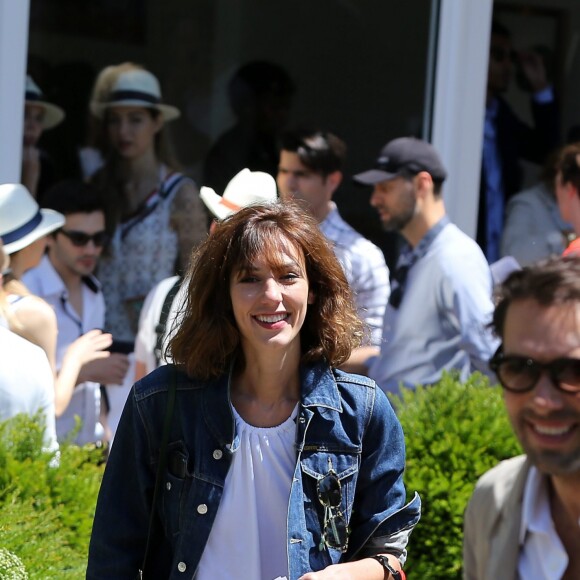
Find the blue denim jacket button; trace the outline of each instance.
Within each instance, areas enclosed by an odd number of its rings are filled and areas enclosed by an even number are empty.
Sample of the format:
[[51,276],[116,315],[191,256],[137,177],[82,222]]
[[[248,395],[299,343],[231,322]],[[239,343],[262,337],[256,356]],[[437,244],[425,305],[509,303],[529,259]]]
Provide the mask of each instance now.
[[166,484],[166,488],[169,492],[170,491],[172,486],[171,482],[167,482]]
[[197,508],[197,512],[202,515],[206,514],[208,510],[208,508],[206,504],[199,504]]
[[221,450],[217,449],[213,451],[213,458],[216,460],[222,459],[223,453]]
[[179,572],[185,572],[187,568],[187,565],[183,562],[179,562],[177,567]]

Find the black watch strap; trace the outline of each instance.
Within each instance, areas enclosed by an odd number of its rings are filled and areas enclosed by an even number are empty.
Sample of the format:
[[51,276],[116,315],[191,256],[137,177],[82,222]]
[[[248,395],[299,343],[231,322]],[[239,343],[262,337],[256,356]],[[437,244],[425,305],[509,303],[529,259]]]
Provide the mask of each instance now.
[[404,580],[405,576],[399,571],[392,567],[387,557],[383,555],[375,555],[370,557],[379,562],[392,576],[394,580]]

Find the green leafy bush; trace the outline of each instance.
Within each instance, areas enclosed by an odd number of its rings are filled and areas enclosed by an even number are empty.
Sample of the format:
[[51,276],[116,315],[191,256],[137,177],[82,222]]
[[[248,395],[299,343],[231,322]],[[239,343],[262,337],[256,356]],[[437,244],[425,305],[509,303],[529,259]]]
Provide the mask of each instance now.
[[446,374],[437,385],[410,390],[404,389],[399,397],[393,397],[392,401],[404,429],[407,451],[405,481],[409,492],[418,491],[422,499],[422,518],[412,535],[406,567],[410,577],[425,580],[462,577],[462,527],[464,510],[479,476],[502,460],[522,452],[511,429],[499,387],[490,387],[487,378],[477,373],[463,384],[453,375]]
[[17,556],[6,549],[0,548],[0,580],[28,580],[28,575],[22,562]]
[[[476,374],[463,384],[451,375],[445,375],[440,383],[431,387],[406,390],[392,400],[405,432],[407,451],[406,486],[410,492],[419,491],[423,504],[422,519],[413,533],[406,568],[410,577],[423,580],[438,580],[442,578],[461,578],[463,512],[478,477],[501,460],[521,453],[508,421],[500,390],[490,386],[485,378]],[[42,435],[38,421],[20,417],[0,425],[0,548],[18,556],[31,579],[75,579],[84,578],[89,540],[96,499],[103,471],[100,451],[68,445],[61,446],[59,467],[54,467],[53,457],[41,451]],[[0,579],[27,577],[2,575],[4,571],[0,566]]]
[[[28,573],[30,579],[73,579],[83,578],[85,574],[88,545],[98,490],[102,476],[102,452],[88,447],[81,448],[70,445],[61,445],[57,463],[53,455],[42,451],[42,431],[38,420],[22,415],[0,424],[0,547],[18,556]],[[12,577],[0,575],[0,579]]]

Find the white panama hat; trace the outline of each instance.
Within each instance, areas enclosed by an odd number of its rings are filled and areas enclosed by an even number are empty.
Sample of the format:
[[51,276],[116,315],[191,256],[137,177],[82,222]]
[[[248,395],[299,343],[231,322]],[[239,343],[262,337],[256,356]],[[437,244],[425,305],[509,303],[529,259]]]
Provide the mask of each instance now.
[[179,117],[181,113],[176,107],[161,103],[161,92],[158,80],[152,73],[143,69],[135,69],[120,73],[114,84],[106,102],[100,102],[94,101],[90,103],[91,112],[98,118],[102,118],[106,110],[111,107],[130,106],[150,108],[159,110],[165,122],[170,121]]
[[267,173],[258,171],[253,172],[245,168],[232,178],[226,187],[223,196],[219,196],[213,189],[203,186],[200,190],[200,197],[207,207],[216,218],[222,220],[235,213],[244,207],[257,203],[270,202],[276,201],[277,197],[276,183],[273,177]]
[[60,123],[65,117],[65,113],[63,109],[55,105],[44,100],[44,95],[39,87],[28,74],[26,78],[25,95],[25,102],[27,105],[38,106],[44,109],[44,114],[42,122],[43,129],[51,129]]
[[50,209],[41,209],[26,188],[20,184],[0,184],[0,236],[4,244],[4,250],[8,256],[26,247],[42,237],[56,230],[64,225],[65,217],[60,213]]

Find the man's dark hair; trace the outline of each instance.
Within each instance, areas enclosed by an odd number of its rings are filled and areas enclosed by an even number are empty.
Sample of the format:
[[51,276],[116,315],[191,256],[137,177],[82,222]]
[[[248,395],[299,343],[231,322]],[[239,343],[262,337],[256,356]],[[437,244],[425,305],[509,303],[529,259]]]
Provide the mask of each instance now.
[[555,174],[560,174],[562,184],[571,183],[576,189],[580,196],[580,143],[573,143],[563,147],[558,154],[555,163]]
[[503,339],[505,321],[508,308],[513,302],[530,299],[534,300],[543,306],[548,306],[573,302],[580,302],[580,255],[570,255],[563,257],[556,257],[536,263],[514,272],[496,289],[496,306],[491,325],[497,335]]
[[[444,180],[436,179],[431,175],[433,183],[433,194],[435,198],[441,198],[442,194],[442,188]],[[398,174],[405,179],[410,182],[420,171],[412,171],[404,167]]]
[[79,180],[70,179],[59,182],[46,191],[42,199],[42,207],[55,210],[65,215],[76,213],[91,213],[97,211],[105,211],[104,201],[95,186],[91,185]]
[[325,177],[336,171],[342,171],[346,157],[346,145],[342,140],[332,133],[320,131],[295,130],[286,133],[282,136],[281,149],[287,151],[297,154],[302,164],[312,171],[320,174]]

